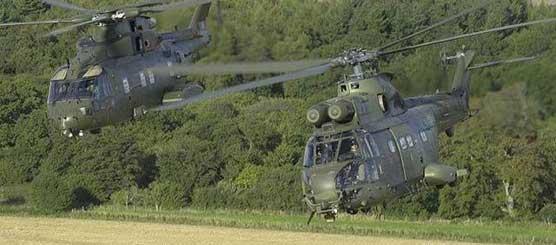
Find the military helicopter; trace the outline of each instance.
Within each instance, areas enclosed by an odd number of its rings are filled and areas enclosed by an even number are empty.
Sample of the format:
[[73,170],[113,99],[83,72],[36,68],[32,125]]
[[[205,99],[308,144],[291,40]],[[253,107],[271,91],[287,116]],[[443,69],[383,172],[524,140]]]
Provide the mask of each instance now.
[[[442,55],[443,63],[456,66],[451,90],[430,95],[404,99],[392,84],[393,74],[379,72],[379,61],[389,55],[476,36],[539,24],[556,22],[556,19],[547,19],[500,27],[395,49],[387,49],[446,24],[479,8],[473,8],[413,34],[374,50],[352,49],[344,52],[340,57],[326,60],[303,61],[305,65],[313,62],[318,65],[290,73],[188,98],[182,101],[162,106],[155,110],[167,110],[180,108],[189,104],[217,98],[229,94],[322,74],[336,67],[352,67],[353,72],[338,83],[338,96],[309,108],[306,119],[315,127],[306,147],[302,174],[304,201],[311,212],[308,224],[316,214],[322,215],[328,221],[335,221],[339,210],[344,210],[351,214],[370,210],[402,196],[420,191],[430,186],[442,186],[454,183],[461,177],[468,174],[467,170],[445,165],[440,161],[438,135],[445,132],[450,137],[454,135],[454,127],[471,116],[469,105],[471,71],[503,64],[535,60],[534,56],[472,65],[476,52],[464,49],[453,56]],[[281,68],[293,64],[286,62],[250,64],[253,73],[259,73],[266,69],[279,72]],[[167,71],[189,73],[189,67],[173,67]],[[236,72],[237,65],[230,65],[228,73]]]
[[[60,24],[71,23],[71,25],[54,31],[45,36],[53,37],[83,26],[95,25],[99,28],[94,36],[80,39],[77,44],[77,56],[65,65],[58,68],[50,82],[48,101],[48,115],[62,130],[67,137],[82,136],[86,130],[94,130],[143,115],[145,108],[161,105],[165,101],[178,101],[182,98],[188,97],[202,93],[204,89],[201,84],[185,82],[180,76],[168,73],[156,73],[148,68],[177,64],[190,63],[195,52],[210,43],[210,34],[206,25],[206,20],[211,4],[211,0],[190,0],[166,4],[162,2],[151,2],[124,6],[101,11],[87,9],[61,1],[51,0],[41,0],[45,4],[79,12],[80,16],[66,20],[54,20],[12,23],[1,23],[0,27],[47,24]],[[154,30],[158,21],[146,15],[182,8],[198,6],[188,29],[167,33],[159,33]]]

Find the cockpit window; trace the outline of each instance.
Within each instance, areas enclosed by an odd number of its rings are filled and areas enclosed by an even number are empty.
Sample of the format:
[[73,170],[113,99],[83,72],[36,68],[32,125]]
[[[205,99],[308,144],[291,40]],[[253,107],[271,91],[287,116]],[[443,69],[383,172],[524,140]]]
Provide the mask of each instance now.
[[332,162],[339,161],[345,161],[354,159],[360,155],[360,147],[357,141],[352,132],[348,132],[325,138],[320,137],[316,139],[314,156],[315,160],[314,163],[317,165],[324,165]]
[[69,70],[69,68],[60,68],[53,77],[52,80],[53,81],[58,81],[65,80],[67,76],[67,74]]
[[304,167],[308,168],[312,167],[314,161],[315,147],[315,142],[314,138],[311,138],[308,142],[305,150],[304,161]]
[[50,104],[57,101],[65,100],[78,99],[89,98],[93,97],[96,99],[100,99],[106,96],[110,95],[111,91],[110,83],[106,80],[106,75],[101,75],[101,76],[94,78],[83,79],[74,81],[51,81],[49,96],[48,100]]
[[316,149],[316,164],[319,165],[324,165],[334,161],[336,159],[336,155],[338,146],[338,141],[333,141],[335,142],[318,143]]
[[81,81],[68,82],[62,81],[52,81],[51,84],[49,99],[51,102],[69,99],[77,99],[86,97],[90,97],[92,94],[92,90],[90,89],[93,84],[93,80],[85,80]]
[[339,152],[338,160],[341,161],[351,160],[354,159],[359,152],[359,146],[354,138],[347,138],[342,140],[341,145]]

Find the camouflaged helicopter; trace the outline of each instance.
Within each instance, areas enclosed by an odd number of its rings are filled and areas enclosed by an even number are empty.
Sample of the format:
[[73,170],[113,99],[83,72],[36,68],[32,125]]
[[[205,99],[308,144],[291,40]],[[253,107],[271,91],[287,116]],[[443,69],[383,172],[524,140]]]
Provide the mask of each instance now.
[[[54,20],[12,23],[0,23],[0,27],[9,27],[25,25],[54,24],[62,24],[71,23],[72,25],[51,32],[47,36],[52,37],[89,25],[97,25],[98,29],[94,36],[82,38],[77,42],[77,56],[65,65],[58,68],[51,80],[48,98],[48,115],[62,130],[67,137],[82,136],[86,132],[142,116],[145,109],[163,104],[163,101],[178,101],[182,98],[200,94],[204,89],[200,83],[190,83],[171,73],[157,73],[149,68],[175,64],[190,63],[195,52],[210,43],[210,34],[206,25],[206,20],[211,4],[211,0],[190,0],[165,4],[164,2],[150,2],[142,4],[134,4],[101,11],[86,9],[69,3],[53,0],[42,0],[44,4],[79,12],[80,16],[66,20]],[[160,33],[155,30],[157,20],[146,15],[187,7],[198,6],[188,28],[167,33]]]
[[[439,133],[445,133],[450,137],[454,135],[454,127],[469,118],[470,74],[473,70],[504,64],[533,60],[537,57],[525,57],[473,65],[475,52],[464,49],[453,56],[443,55],[443,63],[456,66],[451,90],[430,95],[404,99],[392,84],[393,74],[379,72],[379,63],[381,59],[394,54],[471,37],[539,24],[556,22],[556,19],[547,19],[500,27],[395,49],[387,50],[394,46],[446,24],[485,6],[485,4],[449,18],[416,33],[371,51],[356,49],[345,51],[339,58],[324,60],[302,60],[302,65],[316,64],[307,69],[301,68],[294,72],[217,91],[203,94],[178,102],[162,106],[158,110],[176,109],[201,101],[213,99],[232,93],[322,74],[336,67],[353,67],[353,72],[338,83],[338,96],[309,108],[307,119],[315,128],[306,146],[302,176],[304,201],[311,212],[308,224],[315,214],[323,215],[327,221],[334,221],[340,209],[350,214],[370,210],[402,196],[420,191],[429,186],[442,186],[454,183],[469,172],[442,163],[439,157]],[[251,73],[261,73],[265,69],[286,72],[290,69],[291,62],[266,63],[250,64]],[[169,72],[187,72],[189,67],[172,67]],[[229,65],[227,72],[235,72],[241,65]],[[243,64],[242,70],[246,71],[247,64]]]

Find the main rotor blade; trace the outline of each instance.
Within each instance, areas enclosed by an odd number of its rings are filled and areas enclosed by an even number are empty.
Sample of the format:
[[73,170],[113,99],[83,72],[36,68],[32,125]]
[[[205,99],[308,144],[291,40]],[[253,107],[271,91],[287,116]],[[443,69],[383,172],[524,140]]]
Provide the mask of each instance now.
[[377,49],[380,51],[384,50],[405,41],[430,31],[444,25],[449,23],[462,17],[485,7],[491,3],[490,1],[483,1],[481,4],[475,7],[466,10],[466,11],[462,12],[459,14],[446,19],[430,26],[422,30],[405,37],[398,40],[394,41],[379,48]]
[[58,7],[66,9],[78,11],[82,13],[89,14],[94,14],[97,12],[96,11],[88,9],[72,4],[63,1],[55,0],[41,0],[41,2],[42,2],[49,5]]
[[249,63],[214,64],[190,64],[178,66],[159,68],[159,72],[176,74],[181,75],[215,75],[238,74],[253,74],[278,73],[293,72],[329,63],[330,61],[326,59],[322,59],[318,60],[307,60],[287,62],[271,62]]
[[490,33],[519,28],[533,25],[542,24],[553,22],[556,22],[556,18],[550,18],[548,19],[540,20],[523,23],[505,26],[491,29],[472,33],[460,35],[444,39],[433,41],[411,46],[406,47],[394,50],[379,52],[380,55],[388,55],[406,51],[420,48],[435,45],[453,41],[461,39],[485,34]]
[[495,61],[481,64],[476,65],[469,68],[468,69],[468,70],[472,70],[484,68],[491,67],[499,65],[516,63],[523,62],[531,61],[539,58],[538,56],[534,56],[532,57],[524,57],[506,60],[499,61]]
[[86,22],[81,22],[77,24],[69,26],[53,31],[46,35],[44,36],[50,37],[55,36],[71,31],[76,28],[87,25],[95,23],[96,23],[100,20],[93,19],[95,20],[84,21]]
[[319,75],[324,73],[331,69],[334,65],[330,63],[323,65],[296,72],[261,80],[235,86],[212,92],[208,92],[185,100],[156,108],[150,111],[161,111],[178,109],[191,104],[214,99],[222,97],[231,94],[250,90],[262,87],[270,86],[270,85],[282,83],[293,80]]
[[146,11],[161,12],[165,11],[192,7],[204,4],[210,3],[213,1],[209,0],[186,0],[186,1],[164,4],[165,5],[156,6],[149,8],[145,8],[144,10]]
[[40,21],[22,22],[2,23],[0,23],[0,27],[18,26],[27,25],[34,25],[49,24],[53,24],[72,23],[78,23],[84,21],[83,19],[77,19],[73,20],[50,20]]

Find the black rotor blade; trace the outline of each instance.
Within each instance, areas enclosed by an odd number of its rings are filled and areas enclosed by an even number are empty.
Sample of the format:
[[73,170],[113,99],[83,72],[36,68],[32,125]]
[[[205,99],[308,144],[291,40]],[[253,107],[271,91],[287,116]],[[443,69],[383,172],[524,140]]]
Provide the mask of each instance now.
[[55,30],[44,36],[50,37],[59,35],[73,30],[79,27],[87,25],[92,24],[99,22],[99,20],[96,19],[92,20],[91,20],[83,22],[62,28]]
[[[161,1],[151,1],[147,2],[134,4],[122,5],[121,6],[104,8],[103,11],[99,11],[98,13],[111,13],[115,12],[119,10],[137,8],[143,9],[147,9],[148,10],[149,7],[159,6],[160,5],[164,5],[165,3]],[[160,11],[141,11],[144,12],[158,12]]]
[[165,11],[192,7],[204,4],[210,3],[213,1],[209,0],[185,0],[187,1],[182,1],[173,3],[163,4],[165,5],[156,6],[149,8],[142,9],[145,11],[162,12]]
[[476,65],[469,68],[467,69],[472,70],[484,68],[490,67],[507,64],[517,63],[531,61],[539,58],[538,56],[534,56],[532,57],[524,57],[506,60],[489,62],[481,64]]
[[191,104],[214,99],[219,98],[231,94],[268,86],[302,78],[310,77],[322,74],[334,67],[332,63],[327,64],[283,75],[261,80],[235,86],[212,92],[208,92],[185,100],[156,108],[155,108],[150,111],[161,111],[178,109]]
[[306,60],[287,62],[270,62],[248,63],[213,64],[190,64],[154,69],[159,72],[166,73],[170,73],[178,75],[215,75],[238,74],[253,74],[278,73],[293,72],[329,63],[329,59],[321,59],[319,60]]
[[25,25],[33,25],[50,24],[54,24],[73,23],[78,23],[83,21],[85,20],[80,19],[76,19],[74,20],[50,20],[40,21],[22,22],[2,23],[0,23],[0,27],[20,26]]
[[512,29],[534,25],[547,23],[556,22],[556,18],[550,18],[548,19],[540,20],[523,23],[505,26],[491,29],[472,33],[460,35],[448,38],[438,40],[424,43],[416,45],[405,47],[399,49],[379,52],[379,55],[388,55],[406,51],[420,48],[435,45],[453,41],[466,38],[472,37],[480,35]]
[[485,7],[491,3],[491,1],[483,1],[481,4],[475,7],[469,9],[459,14],[446,19],[441,21],[426,28],[422,30],[400,39],[387,44],[377,49],[381,51],[396,45],[400,43],[413,38],[420,35],[435,29],[439,27],[449,23],[462,17],[476,11]]
[[55,0],[41,0],[41,2],[42,2],[49,5],[58,7],[66,9],[78,11],[82,13],[89,14],[94,14],[97,12],[96,11],[88,9],[72,4],[63,1]]

